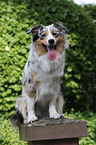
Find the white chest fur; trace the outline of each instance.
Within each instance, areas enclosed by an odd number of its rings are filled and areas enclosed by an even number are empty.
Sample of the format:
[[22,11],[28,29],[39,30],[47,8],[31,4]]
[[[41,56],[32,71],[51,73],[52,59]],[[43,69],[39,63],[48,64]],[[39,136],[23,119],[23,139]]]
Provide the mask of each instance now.
[[31,70],[37,73],[36,77],[36,81],[40,82],[39,83],[39,84],[36,90],[36,100],[41,100],[43,96],[43,100],[47,98],[48,99],[50,99],[50,96],[55,96],[56,98],[60,90],[60,78],[63,74],[64,73],[65,51],[63,51],[60,55],[59,53],[54,61],[50,61],[47,56],[47,55],[38,56],[35,50],[33,46],[32,46],[33,48],[31,50],[30,49],[29,56],[28,60],[29,61],[31,62],[30,65],[30,67],[28,67],[28,62],[25,67],[25,76],[28,77],[28,73],[29,74]]
[[47,101],[51,99],[52,95],[54,98],[54,95],[57,99],[57,96],[60,90],[60,85],[59,78],[52,78],[50,79],[42,80],[39,84],[37,90],[36,97],[36,101],[39,100],[41,100],[43,97],[43,100],[47,100]]

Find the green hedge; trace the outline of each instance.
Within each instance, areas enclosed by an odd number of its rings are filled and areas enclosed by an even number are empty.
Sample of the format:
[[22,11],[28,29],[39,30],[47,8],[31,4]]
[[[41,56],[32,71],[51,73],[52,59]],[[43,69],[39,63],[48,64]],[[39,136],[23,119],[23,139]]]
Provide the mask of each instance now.
[[[54,22],[58,21],[65,25],[69,31],[67,35],[68,42],[70,48],[66,52],[66,62],[65,73],[62,79],[62,84],[61,88],[65,99],[65,104],[64,111],[68,111],[72,108],[75,110],[80,110],[84,111],[91,108],[96,110],[96,106],[94,102],[92,105],[91,100],[95,101],[96,87],[96,71],[95,67],[96,63],[96,25],[92,22],[93,20],[83,8],[73,3],[73,1],[63,0],[51,0],[47,1],[43,0],[28,0],[22,1],[18,0],[18,1],[5,0],[0,2],[1,7],[0,16],[0,74],[0,113],[8,117],[14,112],[15,101],[16,97],[21,94],[21,80],[25,64],[27,60],[29,48],[28,47],[31,41],[29,35],[25,35],[27,30],[34,25],[39,23],[44,25],[48,25]],[[4,50],[8,45],[9,51]]]
[[0,118],[0,145],[27,145],[27,143],[19,140],[19,132],[17,131],[13,131],[10,121],[11,120],[5,120],[2,118]]
[[[28,52],[29,50],[28,46],[30,42],[30,39],[28,35],[26,35],[26,32],[29,27],[30,24],[28,24],[29,20],[26,18],[23,23],[20,18],[21,17],[24,17],[25,10],[25,6],[23,5],[18,5],[15,7],[13,3],[10,1],[4,2],[6,1],[1,1],[3,2],[0,2],[1,7],[0,14],[1,18],[0,19],[0,112],[4,114],[5,115],[10,116],[13,112],[10,111],[15,110],[14,108],[15,104],[16,97],[21,93],[21,88],[22,88],[21,84],[21,80],[24,67],[26,61],[28,56]],[[9,51],[6,51],[5,49],[7,45],[9,49]],[[20,13],[20,17],[19,16]]]

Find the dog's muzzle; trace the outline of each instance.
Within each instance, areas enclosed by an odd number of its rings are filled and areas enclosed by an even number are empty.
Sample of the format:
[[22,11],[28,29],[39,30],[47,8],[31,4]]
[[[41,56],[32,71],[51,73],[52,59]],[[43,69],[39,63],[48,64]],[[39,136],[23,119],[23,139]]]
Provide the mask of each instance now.
[[47,52],[47,54],[48,58],[52,61],[55,60],[56,56],[57,56],[56,47],[54,39],[49,39],[48,41],[48,45],[47,46],[43,44],[42,44]]

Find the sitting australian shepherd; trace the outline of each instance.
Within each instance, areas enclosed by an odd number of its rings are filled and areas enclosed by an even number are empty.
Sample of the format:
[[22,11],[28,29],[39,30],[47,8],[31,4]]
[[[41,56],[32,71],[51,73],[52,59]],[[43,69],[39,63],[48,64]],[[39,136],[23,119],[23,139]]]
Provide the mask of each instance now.
[[63,98],[60,94],[60,78],[63,74],[64,73],[65,59],[65,50],[68,46],[66,42],[65,35],[65,31],[66,33],[67,29],[59,23],[56,22],[49,26],[37,25],[31,28],[27,31],[27,34],[31,33],[32,39],[32,41],[30,45],[30,50],[28,60],[25,66],[24,73],[22,79],[22,95],[16,99],[16,103],[15,108],[16,108],[16,112],[15,114],[11,116],[11,120],[12,124],[18,126],[22,123],[30,123],[40,118],[49,116],[51,118],[55,119],[60,118],[61,115],[62,117],[63,103]]

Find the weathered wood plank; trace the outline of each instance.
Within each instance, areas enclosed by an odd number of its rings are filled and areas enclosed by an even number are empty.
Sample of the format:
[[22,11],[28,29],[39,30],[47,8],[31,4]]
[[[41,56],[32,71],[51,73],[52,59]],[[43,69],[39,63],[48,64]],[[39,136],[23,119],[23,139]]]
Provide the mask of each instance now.
[[44,119],[36,121],[34,123],[26,125],[21,125],[19,129],[20,137],[21,140],[28,141],[37,141],[58,139],[71,138],[77,138],[87,136],[87,126],[86,122],[77,120],[73,120],[60,118],[60,119],[55,120],[53,119]]

